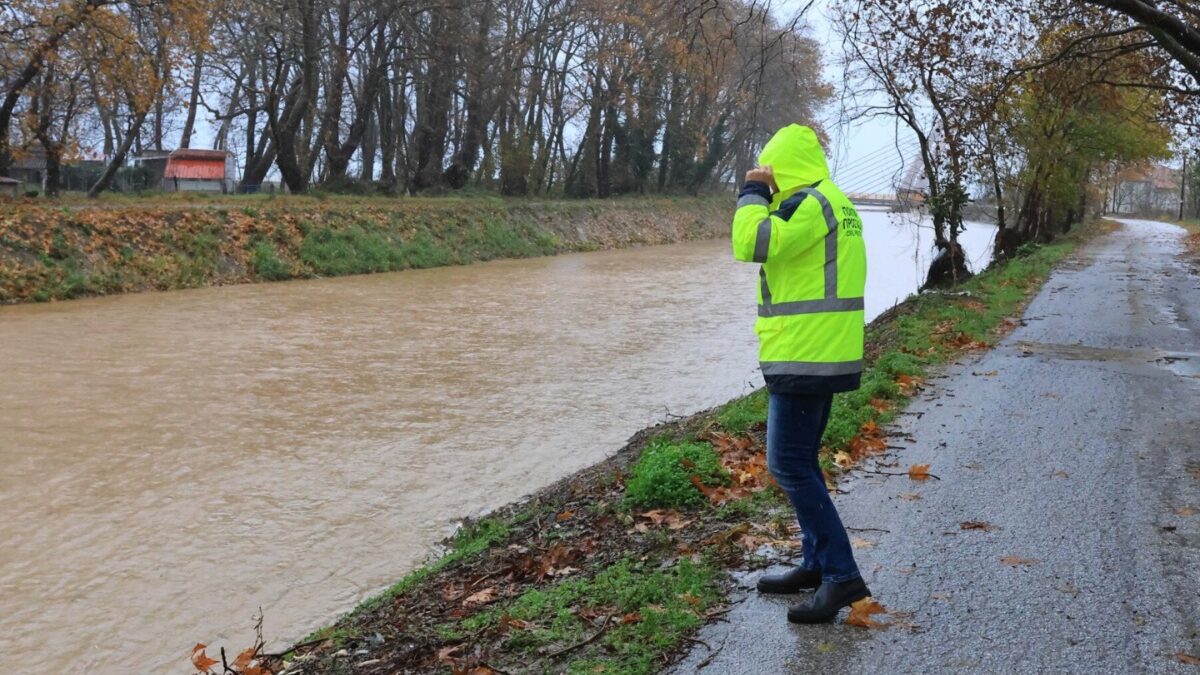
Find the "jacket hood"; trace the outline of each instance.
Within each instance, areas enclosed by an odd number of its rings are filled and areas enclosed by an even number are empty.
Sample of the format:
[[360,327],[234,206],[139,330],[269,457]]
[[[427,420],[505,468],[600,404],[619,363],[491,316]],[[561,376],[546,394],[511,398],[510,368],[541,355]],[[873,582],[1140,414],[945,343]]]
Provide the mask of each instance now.
[[823,148],[816,134],[811,128],[792,123],[776,132],[764,147],[758,158],[759,165],[771,165],[780,195],[785,196],[802,187],[806,187],[830,177]]

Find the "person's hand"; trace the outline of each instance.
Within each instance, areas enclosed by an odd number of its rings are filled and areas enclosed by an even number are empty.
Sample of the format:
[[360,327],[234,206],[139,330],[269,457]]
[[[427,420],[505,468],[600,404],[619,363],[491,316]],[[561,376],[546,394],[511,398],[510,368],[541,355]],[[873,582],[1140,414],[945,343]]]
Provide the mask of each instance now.
[[767,165],[754,167],[746,173],[745,180],[747,182],[755,181],[764,183],[768,185],[773,193],[780,191],[774,178],[772,166]]

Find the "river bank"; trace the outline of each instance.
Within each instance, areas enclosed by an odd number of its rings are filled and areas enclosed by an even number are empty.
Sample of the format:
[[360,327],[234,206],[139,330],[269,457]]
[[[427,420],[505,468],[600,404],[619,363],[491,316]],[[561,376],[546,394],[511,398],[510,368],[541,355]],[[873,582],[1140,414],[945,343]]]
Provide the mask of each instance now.
[[0,304],[46,301],[151,290],[166,290],[303,278],[326,277],[463,264],[502,258],[518,258],[720,237],[728,227],[729,197],[534,202],[493,198],[327,199],[284,197],[216,200],[110,203],[86,207],[15,203],[4,208],[0,220]]
[[[355,663],[356,672],[425,672],[439,669],[466,672],[654,672],[672,661],[699,626],[722,615],[731,569],[765,565],[794,549],[792,518],[768,478],[763,451],[765,395],[760,391],[707,412],[641,432],[612,458],[467,526],[447,546],[445,554],[290,650],[286,660],[267,659],[268,666],[293,672],[333,672]],[[869,328],[868,368],[862,390],[837,398],[827,435],[823,463],[831,476],[888,447],[883,425],[896,417],[930,371],[970,350],[986,349],[1017,324],[1011,318],[1041,285],[1051,271],[1094,227],[977,276],[953,294],[929,294],[913,298],[877,319]],[[896,467],[895,472],[917,481],[929,479],[930,466]]]

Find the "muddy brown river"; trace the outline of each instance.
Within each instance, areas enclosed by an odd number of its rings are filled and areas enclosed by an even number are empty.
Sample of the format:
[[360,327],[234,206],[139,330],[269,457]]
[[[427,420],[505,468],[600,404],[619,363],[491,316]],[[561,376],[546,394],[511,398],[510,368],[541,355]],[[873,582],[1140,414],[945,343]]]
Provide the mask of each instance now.
[[[733,263],[725,240],[356,277],[135,295],[0,308],[0,657],[9,673],[189,672],[186,655],[197,641],[237,650],[251,643],[252,617],[261,606],[272,647],[300,637],[409,571],[430,554],[458,517],[497,507],[612,453],[636,430],[674,414],[690,413],[736,396],[757,384],[753,322],[756,266]],[[872,267],[867,313],[874,315],[914,289],[918,267],[910,230],[894,228],[881,213],[867,218]]]

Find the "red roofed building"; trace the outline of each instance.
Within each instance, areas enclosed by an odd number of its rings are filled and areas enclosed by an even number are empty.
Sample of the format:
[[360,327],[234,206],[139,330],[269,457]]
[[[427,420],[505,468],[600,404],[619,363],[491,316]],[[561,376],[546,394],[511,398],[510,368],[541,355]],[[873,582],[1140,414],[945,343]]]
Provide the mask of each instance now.
[[134,164],[149,171],[149,184],[165,191],[207,192],[222,193],[232,191],[231,166],[232,156],[226,150],[178,149],[169,152],[159,151],[149,151],[135,158]]

